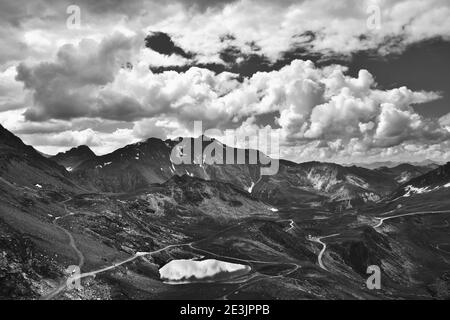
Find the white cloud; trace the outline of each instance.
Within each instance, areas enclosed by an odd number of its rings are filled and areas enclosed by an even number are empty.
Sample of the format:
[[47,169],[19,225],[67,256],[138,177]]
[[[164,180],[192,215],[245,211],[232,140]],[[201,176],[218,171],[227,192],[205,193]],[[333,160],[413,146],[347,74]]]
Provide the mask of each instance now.
[[[33,94],[35,104],[24,113],[27,120],[54,121],[48,128],[75,119],[101,119],[126,121],[134,123],[134,127],[121,132],[120,136],[131,140],[152,135],[164,138],[176,134],[183,135],[190,131],[193,121],[203,120],[203,129],[214,128],[225,129],[241,127],[242,132],[258,126],[256,116],[279,112],[279,117],[275,120],[284,146],[301,145],[314,141],[319,143],[321,157],[327,157],[346,148],[355,152],[366,152],[371,149],[393,147],[414,140],[424,143],[439,142],[448,138],[448,132],[439,122],[421,118],[414,110],[411,105],[428,102],[440,97],[438,93],[411,90],[405,87],[388,90],[379,89],[372,75],[366,70],[361,70],[356,78],[347,75],[345,67],[337,65],[319,68],[309,61],[296,60],[278,71],[258,72],[240,83],[232,73],[215,74],[210,70],[194,67],[182,73],[169,71],[154,75],[148,68],[147,58],[135,43],[135,38],[114,34],[98,42],[91,40],[82,40],[77,46],[67,45],[60,48],[55,62],[19,66],[17,79],[22,81]],[[63,133],[64,139],[57,140],[57,136],[44,140],[50,145],[52,139],[58,146],[64,142],[74,144],[71,131]],[[88,145],[98,146],[91,131],[80,135]],[[122,68],[126,61],[132,61],[133,68]],[[109,136],[115,142],[117,137]]]
[[29,96],[23,91],[23,84],[15,80],[16,74],[16,70],[15,66],[9,66],[4,70],[0,72],[0,112],[10,110],[22,108],[31,101]]
[[[198,62],[220,62],[219,51],[233,43],[245,53],[251,53],[250,41],[260,47],[260,52],[274,61],[285,51],[302,42],[312,52],[348,54],[361,49],[378,48],[384,53],[393,49],[384,46],[387,38],[395,38],[394,45],[400,50],[410,43],[437,36],[449,39],[450,19],[450,4],[444,0],[421,1],[417,0],[377,1],[381,10],[381,30],[367,31],[367,4],[375,2],[349,1],[283,1],[279,2],[244,0],[219,5],[197,1],[198,9],[182,10],[186,4],[173,1],[169,4],[136,0],[129,4],[116,0],[113,7],[110,1],[82,2],[82,29],[75,31],[64,28],[66,2],[50,7],[45,0],[33,5],[19,0],[18,4],[9,3],[0,14],[4,18],[2,37],[5,50],[0,55],[0,122],[40,147],[54,150],[78,143],[90,144],[100,152],[153,135],[161,138],[189,134],[193,120],[203,120],[204,127],[237,128],[242,134],[258,127],[258,116],[279,115],[274,121],[282,138],[284,156],[297,160],[314,157],[321,159],[332,157],[343,159],[353,156],[397,156],[414,152],[425,156],[424,149],[434,156],[444,157],[446,152],[437,150],[448,138],[450,124],[449,115],[438,120],[424,119],[411,106],[437,99],[441,96],[437,92],[414,91],[404,87],[387,90],[380,89],[369,71],[361,70],[356,78],[348,76],[344,66],[315,67],[311,62],[297,60],[277,71],[257,73],[239,83],[236,75],[229,73],[216,74],[206,69],[192,68],[182,73],[172,71],[153,75],[148,66],[184,66],[189,60],[176,55],[166,56],[142,47],[146,31],[160,31],[169,33],[175,42],[187,52],[195,52]],[[226,34],[232,34],[236,39],[223,42],[219,39]],[[36,12],[36,16],[28,17],[26,10]],[[133,68],[122,68],[131,61]],[[115,124],[122,125],[116,129],[110,129]]]
[[[336,52],[342,54],[349,54],[357,50],[378,49],[382,54],[394,49],[400,50],[410,43],[438,36],[448,39],[450,22],[450,6],[447,0],[417,1],[412,0],[394,1],[335,1],[331,4],[326,0],[311,1],[273,2],[250,0],[244,0],[231,3],[221,10],[212,10],[197,14],[187,11],[180,11],[169,18],[149,26],[147,30],[159,30],[175,35],[177,42],[184,48],[200,54],[205,62],[208,57],[217,62],[217,53],[226,45],[218,39],[225,34],[233,34],[237,38],[234,42],[238,47],[245,48],[246,43],[253,41],[261,48],[261,52],[271,59],[276,60],[281,54],[310,37],[299,36],[308,32],[314,33],[315,37],[306,44],[312,51],[324,53]],[[377,5],[381,13],[381,22],[379,30],[370,30],[367,26],[367,21],[372,13],[368,11],[369,5]],[[401,40],[385,47],[386,39],[397,36]]]

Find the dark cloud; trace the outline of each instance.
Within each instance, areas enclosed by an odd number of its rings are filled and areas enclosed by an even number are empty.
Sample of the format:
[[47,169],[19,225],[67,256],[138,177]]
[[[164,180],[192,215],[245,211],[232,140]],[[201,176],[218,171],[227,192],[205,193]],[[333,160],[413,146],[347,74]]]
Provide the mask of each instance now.
[[64,22],[67,17],[66,10],[69,5],[79,5],[83,18],[96,19],[100,16],[104,18],[109,15],[112,16],[125,16],[129,18],[133,18],[150,14],[153,12],[158,12],[169,4],[180,4],[190,10],[194,10],[202,12],[208,9],[220,8],[229,3],[235,2],[235,0],[130,0],[78,0],[74,1],[70,0],[25,0],[3,1],[0,1],[0,23],[18,28],[22,28],[28,21],[33,20],[44,22]]
[[[155,73],[160,73],[166,71],[171,71],[184,72],[193,67],[205,68],[214,72],[217,74],[223,72],[230,72],[238,74],[241,80],[246,77],[250,77],[257,72],[268,72],[278,70],[297,59],[306,60],[310,60],[320,67],[335,64],[347,64],[351,59],[351,57],[332,52],[320,52],[314,51],[311,43],[320,36],[312,31],[306,31],[293,37],[292,47],[288,50],[280,53],[279,57],[276,61],[272,61],[261,52],[261,48],[253,41],[245,43],[245,48],[235,44],[236,38],[233,34],[227,33],[220,37],[220,42],[227,44],[218,54],[223,63],[200,63],[194,59],[189,63],[184,65],[162,66],[150,66],[150,70]],[[196,54],[192,54],[194,58]]]
[[233,34],[229,33],[227,33],[222,36],[220,36],[220,42],[232,41],[236,40],[236,38]]
[[174,54],[183,57],[187,59],[191,59],[195,56],[193,53],[187,52],[180,47],[176,45],[168,34],[161,32],[153,32],[145,38],[145,46],[148,48],[165,55],[170,55]]
[[[33,66],[22,63],[18,66],[16,80],[23,82],[25,88],[33,92],[34,105],[26,110],[24,114],[27,120],[36,121],[42,121],[54,118],[67,120],[88,115],[92,116],[109,114],[109,119],[119,119],[129,113],[131,107],[135,105],[132,101],[113,93],[103,91],[100,97],[97,91],[103,86],[113,81],[118,70],[125,61],[134,47],[134,39],[126,37],[120,34],[115,34],[98,43],[92,40],[84,40],[77,46],[65,45],[59,49],[56,62],[43,62]],[[106,112],[104,105],[109,104],[112,100],[116,101]]]
[[9,61],[13,60],[20,60],[26,57],[30,52],[30,51],[27,45],[21,41],[17,40],[20,36],[15,30],[8,27],[2,27],[0,23],[0,65]]
[[157,74],[162,73],[168,71],[174,71],[178,73],[183,73],[187,71],[191,68],[193,67],[197,67],[207,69],[214,72],[216,74],[223,73],[221,72],[227,71],[227,67],[223,64],[213,63],[201,64],[203,63],[190,63],[188,64],[183,65],[165,66],[150,66],[149,68],[153,73]]
[[69,123],[57,123],[50,121],[45,123],[39,122],[28,122],[22,125],[17,128],[13,128],[14,134],[46,134],[57,133],[71,129],[72,125]]
[[[245,77],[249,77],[258,72],[275,70],[277,67],[263,54],[259,53],[259,48],[255,43],[251,42],[246,45],[251,49],[250,53],[244,53],[237,45],[230,45],[226,47],[219,52],[219,56],[223,63],[200,63],[194,59],[192,62],[181,66],[151,66],[150,70],[155,73],[160,73],[166,71],[171,71],[184,72],[193,66],[210,70],[217,74],[225,71],[238,74],[241,80]],[[227,40],[235,40],[235,38],[231,35],[226,35]]]

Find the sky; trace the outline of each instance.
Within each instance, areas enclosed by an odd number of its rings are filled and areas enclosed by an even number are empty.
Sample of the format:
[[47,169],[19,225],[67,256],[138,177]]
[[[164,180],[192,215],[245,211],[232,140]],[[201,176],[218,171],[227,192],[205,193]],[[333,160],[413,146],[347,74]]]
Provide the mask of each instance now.
[[343,163],[386,161],[420,161],[426,159],[444,162],[450,157],[450,2],[446,0],[396,0],[298,1],[240,0],[232,1],[210,0],[127,0],[34,0],[0,0],[0,124],[40,151],[51,154],[86,144],[98,154],[105,154],[125,145],[153,137],[162,139],[193,135],[193,121],[202,121],[203,129],[232,130],[239,136],[248,136],[268,127],[280,138],[280,158],[301,162],[313,160]]

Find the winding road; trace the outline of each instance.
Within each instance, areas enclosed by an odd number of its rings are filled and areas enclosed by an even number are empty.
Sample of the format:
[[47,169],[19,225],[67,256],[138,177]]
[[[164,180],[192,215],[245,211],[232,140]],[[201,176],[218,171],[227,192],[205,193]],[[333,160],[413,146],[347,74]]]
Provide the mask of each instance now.
[[322,248],[318,256],[318,261],[319,265],[323,270],[328,271],[328,270],[324,265],[322,259],[327,247],[326,243],[323,242],[322,239],[328,238],[340,235],[341,234],[333,234],[331,235],[319,237],[312,237],[308,239],[309,241],[318,243],[322,245]]
[[[151,255],[175,248],[188,247],[189,249],[222,259],[245,263],[249,265],[254,264],[274,264],[292,266],[288,269],[271,276],[262,274],[256,272],[242,282],[236,282],[242,284],[225,295],[221,298],[227,299],[229,295],[236,293],[243,288],[261,280],[285,277],[302,267],[294,262],[265,261],[245,259],[222,255],[206,250],[200,248],[194,245],[217,236],[222,233],[242,225],[245,221],[241,221],[235,225],[225,229],[207,238],[187,243],[175,244],[168,245],[162,248],[149,252],[137,252],[132,256],[120,262],[115,263],[109,266],[88,272],[73,274],[63,283],[49,293],[42,297],[42,299],[52,299],[69,287],[70,284],[87,277],[94,277],[98,274],[112,270],[137,259],[141,257],[145,259],[145,257]],[[85,258],[83,254],[79,249],[71,232],[58,224],[60,220],[72,215],[93,215],[89,213],[76,213],[70,212],[67,208],[66,203],[73,199],[69,199],[62,202],[66,215],[57,217],[53,220],[53,224],[60,230],[66,234],[69,239],[69,245],[76,254],[78,258],[78,266],[80,269],[84,266]],[[388,220],[402,217],[429,214],[450,213],[450,210],[434,211],[424,211],[394,215],[385,217],[384,215],[394,212],[394,209],[374,218],[380,221],[373,228],[379,228]],[[317,258],[320,268],[326,271],[328,271],[323,262],[323,257],[328,245],[322,240],[328,238],[341,235],[338,233],[319,237],[311,237],[307,238],[309,241],[317,243],[322,246]],[[289,227],[286,232],[296,228],[295,222],[291,219],[285,219],[283,220],[267,220],[274,222],[289,222]]]
[[292,219],[290,219],[286,221],[289,221],[290,225],[289,223],[289,228],[285,231],[289,231],[295,228],[295,223]]
[[[75,252],[78,257],[79,262],[78,265],[81,271],[82,266],[83,267],[85,260],[85,258],[83,254],[78,248],[76,244],[75,240],[72,234],[66,229],[57,224],[59,220],[69,216],[73,216],[77,214],[67,211],[67,207],[64,202],[64,208],[67,214],[64,216],[60,217],[56,217],[53,222],[53,224],[67,235],[70,241],[69,243],[71,247]],[[85,213],[79,213],[80,215]]]
[[[41,298],[46,299],[51,299],[57,296],[71,284],[78,280],[88,277],[95,277],[97,274],[112,270],[137,259],[141,257],[145,258],[146,256],[156,254],[174,248],[187,247],[195,251],[199,252],[222,259],[245,263],[249,265],[254,264],[270,264],[289,265],[293,267],[288,270],[286,270],[276,275],[270,276],[257,273],[253,274],[250,278],[246,279],[243,284],[223,296],[223,299],[227,299],[229,295],[236,293],[243,288],[256,282],[265,279],[271,279],[280,277],[284,277],[298,270],[301,266],[293,262],[266,261],[245,259],[222,255],[206,250],[200,248],[194,245],[211,238],[212,236],[203,239],[186,243],[168,245],[162,248],[149,252],[137,252],[129,258],[106,267],[101,268],[97,270],[71,275],[66,281],[46,295]],[[85,258],[83,254],[79,249],[71,232],[58,224],[60,220],[70,216],[82,214],[91,215],[88,213],[74,213],[69,211],[65,203],[72,199],[68,199],[60,203],[62,203],[67,214],[63,216],[57,217],[53,220],[53,224],[67,235],[69,239],[69,244],[76,254],[78,258],[78,266],[80,269],[84,266]],[[427,214],[450,213],[450,209],[441,211],[424,211],[402,214],[386,217],[374,217],[379,220],[377,225],[373,226],[375,229],[381,227],[385,221],[406,216],[410,216]],[[308,238],[309,241],[319,243],[322,247],[318,255],[318,263],[321,269],[328,271],[323,262],[323,256],[327,248],[327,244],[321,240],[341,235],[337,233],[325,236]],[[289,231],[295,228],[295,222],[291,219],[275,220],[274,222],[289,222],[289,228],[285,231]],[[223,230],[212,237],[216,237],[220,234],[233,228],[238,227],[246,221],[241,221],[235,225]],[[393,212],[393,210],[385,213],[386,214]]]
[[266,276],[262,275],[257,279],[250,281],[252,279],[247,279],[247,281],[239,287],[232,290],[223,296],[222,295],[221,300],[228,300],[228,298],[231,294],[236,293],[237,293],[244,288],[255,283],[263,280],[267,280],[286,277],[296,271],[302,267],[297,264],[291,263],[294,267],[291,269],[283,273],[283,272],[277,275],[271,276]]
[[[78,258],[78,267],[80,271],[85,264],[85,258],[81,250],[77,247],[76,242],[71,232],[59,225],[58,226],[58,221],[65,218],[69,216],[80,215],[92,215],[87,213],[76,213],[70,212],[67,208],[66,203],[73,199],[71,198],[62,202],[64,209],[67,214],[63,216],[56,217],[53,221],[53,223],[56,227],[67,235],[69,239],[69,244],[76,254]],[[64,285],[62,285],[57,288],[41,298],[42,299],[47,300],[52,298],[59,294],[62,290],[66,288],[69,280],[67,280]]]
[[169,245],[160,249],[150,252],[138,252],[134,255],[127,259],[107,267],[102,268],[94,271],[78,274],[71,276],[66,280],[64,284],[57,288],[51,291],[51,292],[42,298],[45,300],[51,299],[67,288],[69,284],[87,277],[92,277],[96,276],[96,274],[105,272],[116,268],[120,266],[130,262],[140,257],[145,257],[143,256],[155,254],[171,248],[180,247],[189,245],[189,243],[187,244]]
[[[281,263],[277,261],[267,261],[243,259],[217,254],[194,246],[194,244],[210,239],[211,237],[187,243],[169,245],[157,250],[149,252],[137,252],[129,258],[120,262],[114,263],[113,265],[89,272],[71,275],[65,282],[41,298],[42,300],[47,300],[54,298],[64,290],[68,288],[70,284],[87,277],[94,277],[98,274],[111,270],[133,261],[138,258],[159,253],[169,249],[180,247],[188,247],[195,251],[200,252],[223,259],[232,260],[249,264],[273,264],[292,265],[291,269],[274,276],[263,276],[254,282],[267,278],[274,278],[287,276],[301,267],[300,265],[290,262]],[[69,237],[70,241],[70,245],[79,258],[79,264],[80,270],[83,265],[85,260],[84,256],[77,246],[73,236],[68,230],[58,225],[57,221],[66,217],[78,214],[90,214],[84,213],[74,213],[67,210],[65,203],[72,199],[69,199],[63,202],[65,210],[68,214],[54,219],[53,223]],[[218,235],[237,227],[238,227],[247,221],[241,221],[235,225],[225,229],[214,235],[213,237],[217,237]],[[255,275],[248,279],[247,279],[243,285],[227,294],[228,295],[244,287],[253,283],[252,279],[258,275]],[[290,222],[290,226],[289,230],[294,227],[294,221],[291,219],[287,220],[277,220],[273,222]]]
[[450,213],[450,210],[444,210],[440,211],[424,211],[409,213],[396,215],[388,217],[376,217],[374,218],[380,220],[378,224],[372,227],[376,228],[380,227],[383,225],[384,221],[401,217],[407,216],[411,216],[429,214],[448,213]]

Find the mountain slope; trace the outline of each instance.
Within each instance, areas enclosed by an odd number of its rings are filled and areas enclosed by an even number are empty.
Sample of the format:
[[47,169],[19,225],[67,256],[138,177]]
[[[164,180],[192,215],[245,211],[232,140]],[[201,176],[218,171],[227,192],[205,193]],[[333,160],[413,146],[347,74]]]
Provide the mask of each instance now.
[[[379,169],[384,167],[391,168],[392,168],[405,164],[405,163],[394,161],[383,161],[383,162],[361,163],[353,163],[353,165],[370,169]],[[412,162],[407,162],[407,164],[409,164],[413,166],[420,167],[428,168],[429,170],[434,169],[442,165],[438,163],[431,160],[422,160],[424,161]]]
[[371,170],[354,166],[348,167],[330,163],[311,162],[296,164],[291,162],[283,161],[280,164],[280,170],[276,175],[264,177],[261,182],[255,186],[253,192],[268,201],[281,204],[286,202],[299,204],[306,202],[341,202],[347,207],[361,203],[378,201],[384,196],[390,193],[397,185],[395,181],[388,176]]
[[445,189],[450,187],[450,161],[448,163],[437,168],[427,173],[412,179],[398,188],[395,193],[393,197],[407,197],[411,195],[418,194],[428,193],[433,191]]
[[413,165],[408,163],[404,163],[393,167],[381,167],[375,170],[389,176],[390,176],[396,181],[401,184],[402,184],[416,177],[424,174],[433,169],[427,166],[421,166]]
[[0,178],[3,182],[18,186],[39,189],[43,188],[55,190],[61,190],[73,192],[80,189],[71,180],[65,169],[56,163],[44,157],[32,147],[24,144],[21,139],[10,132],[0,125]]
[[79,165],[85,161],[96,158],[95,153],[87,146],[83,145],[71,149],[65,152],[58,153],[57,155],[50,157],[50,159],[65,167],[67,171],[71,172],[72,171],[76,171]]
[[[158,139],[152,138],[140,143],[132,144],[106,155],[90,159],[80,164],[74,172],[83,184],[105,191],[114,192],[130,192],[148,187],[154,183],[163,183],[175,175],[187,175],[207,180],[220,181],[230,183],[247,192],[270,203],[279,204],[288,201],[292,203],[319,202],[347,202],[347,205],[376,201],[393,191],[398,185],[393,178],[386,174],[359,167],[345,167],[335,164],[314,162],[298,164],[288,161],[279,160],[279,171],[272,176],[261,176],[262,161],[263,157],[268,158],[263,153],[255,151],[256,159],[250,164],[251,151],[233,148],[222,144],[216,140],[201,136],[195,139],[184,139],[183,143],[187,141],[201,145],[203,154],[195,155],[191,149],[192,164],[173,164],[170,157],[173,148],[178,148],[182,155],[188,154],[186,145],[179,146],[180,139],[163,141]],[[244,164],[238,164],[237,158],[238,150],[242,151],[245,160]],[[211,154],[218,161],[209,163],[204,154]],[[228,161],[229,151],[233,152],[234,157],[233,161]]]
[[[180,176],[176,175],[161,185],[162,189],[159,191],[159,195],[165,195],[165,197],[151,197],[151,193],[146,193],[147,200],[151,199],[153,205],[153,209],[157,211],[161,209],[159,205],[162,199],[166,199],[172,206],[172,211],[176,207],[175,212],[186,212],[193,213],[197,216],[209,217],[211,219],[219,222],[248,217],[252,216],[273,215],[268,205],[264,204],[248,193],[238,188],[231,184],[217,181],[208,181],[186,175]],[[166,212],[168,207],[166,202]]]
[[[163,183],[175,175],[182,175],[186,174],[192,177],[197,177],[207,180],[230,182],[243,189],[248,189],[252,181],[257,181],[260,166],[256,164],[252,165],[233,165],[207,164],[201,159],[195,159],[195,163],[174,165],[170,158],[172,150],[181,140],[168,140],[164,141],[155,138],[151,138],[139,143],[128,145],[109,154],[88,160],[79,165],[74,175],[86,184],[104,191],[123,192],[133,191],[147,187],[154,183]],[[193,142],[201,138],[202,150],[213,144],[220,148],[225,149],[229,148],[212,139],[200,137],[196,139],[189,139]],[[248,157],[248,150],[246,150],[246,157]],[[195,157],[192,150],[193,159]]]

